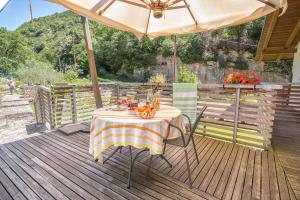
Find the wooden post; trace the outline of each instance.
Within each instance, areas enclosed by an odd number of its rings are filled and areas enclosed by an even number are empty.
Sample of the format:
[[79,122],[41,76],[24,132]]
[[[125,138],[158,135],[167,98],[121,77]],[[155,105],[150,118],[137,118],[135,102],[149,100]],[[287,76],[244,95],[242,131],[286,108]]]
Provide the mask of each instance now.
[[76,91],[76,87],[74,84],[72,87],[72,117],[73,123],[77,123],[77,99],[76,95],[77,97]]
[[233,143],[236,143],[237,134],[238,124],[239,112],[240,96],[240,88],[238,88],[240,87],[236,88],[236,98],[235,105],[234,120],[233,138]]
[[83,26],[84,37],[86,45],[86,49],[88,58],[89,68],[91,76],[93,87],[94,95],[96,103],[96,108],[100,108],[103,107],[102,103],[100,90],[97,77],[97,73],[96,66],[93,49],[90,31],[88,21],[88,19],[84,17],[81,17]]
[[48,91],[47,94],[47,100],[49,115],[49,128],[52,129],[54,128],[53,124],[52,113],[53,115],[52,110],[52,100],[51,102],[52,98],[51,95],[51,91]]
[[177,75],[176,76],[177,70],[177,61],[176,63],[177,57],[177,50],[176,45],[177,47],[176,42],[176,35],[174,35],[173,39],[174,37],[173,43],[174,41],[173,48],[174,53],[173,56],[173,83],[177,82],[176,81]]

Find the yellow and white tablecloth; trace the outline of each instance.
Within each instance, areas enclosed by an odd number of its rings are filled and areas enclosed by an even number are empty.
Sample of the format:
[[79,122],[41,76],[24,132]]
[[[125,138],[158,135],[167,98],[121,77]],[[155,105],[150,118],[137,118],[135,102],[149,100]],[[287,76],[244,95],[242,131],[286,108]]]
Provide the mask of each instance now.
[[185,130],[184,121],[180,110],[171,106],[161,106],[161,110],[157,111],[153,119],[139,119],[133,111],[115,111],[104,109],[98,109],[93,114],[90,130],[90,141],[89,152],[95,158],[102,158],[101,154],[104,150],[113,145],[116,146],[126,146],[130,145],[137,148],[150,148],[150,154],[162,154],[163,148],[163,139],[168,138],[168,139],[180,137],[180,133],[177,129],[169,128],[169,122],[179,127],[184,131]]

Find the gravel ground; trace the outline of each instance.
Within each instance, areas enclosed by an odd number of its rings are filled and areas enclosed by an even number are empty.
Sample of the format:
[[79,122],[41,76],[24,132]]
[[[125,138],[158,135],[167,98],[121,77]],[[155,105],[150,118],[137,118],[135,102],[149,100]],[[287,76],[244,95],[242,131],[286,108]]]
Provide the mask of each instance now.
[[35,132],[37,132],[39,127],[35,124],[35,115],[28,102],[21,96],[17,94],[10,95],[9,94],[2,97],[2,101],[0,103],[0,144],[2,144],[33,136],[39,134]]

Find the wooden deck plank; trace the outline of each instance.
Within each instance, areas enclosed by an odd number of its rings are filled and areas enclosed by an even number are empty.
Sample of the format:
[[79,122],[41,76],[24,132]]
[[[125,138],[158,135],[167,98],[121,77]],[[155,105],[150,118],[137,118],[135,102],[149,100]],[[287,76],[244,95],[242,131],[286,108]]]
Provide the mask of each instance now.
[[[286,121],[275,120],[272,141],[272,145],[275,152],[278,157],[285,173],[288,179],[289,184],[291,185],[291,189],[298,200],[300,198],[300,155],[300,136],[299,132],[300,128],[300,123],[289,123]],[[291,111],[299,113],[299,110],[293,110]],[[290,116],[290,112],[286,114]]]
[[[204,166],[206,162],[209,158],[212,153],[213,153],[215,149],[220,143],[216,142],[218,141],[214,141],[209,143],[205,148],[199,155],[199,157],[200,163],[194,162],[191,165],[191,169],[192,173],[191,176],[193,183],[198,174],[201,170],[203,166]],[[183,173],[179,180],[187,183],[188,179],[188,174],[186,169],[186,173]],[[173,177],[177,178],[176,175]]]
[[[83,161],[87,159],[86,158],[88,155],[88,151],[87,151],[84,153],[80,151],[78,151],[78,149],[73,148],[69,148],[75,151],[75,152],[72,154],[77,155],[75,154],[82,155],[83,159]],[[149,192],[149,190],[146,190],[148,189],[144,187],[140,187],[140,185],[136,186],[142,191],[144,191]],[[127,178],[126,178],[123,177],[123,181],[124,183],[123,187],[127,187],[125,186],[127,182]],[[71,143],[67,143],[64,145],[63,146],[67,148],[72,145]],[[127,177],[127,165],[125,166],[125,170],[126,172],[124,173],[123,171],[122,175],[124,175],[125,173],[126,177]],[[155,193],[153,194],[153,191],[150,191],[150,194],[154,195],[155,196],[159,196],[159,194]],[[97,164],[92,161],[89,161],[90,164],[95,164],[97,167]],[[148,198],[150,198],[150,197],[146,195],[148,194],[143,193],[145,194],[141,194],[144,196]],[[52,142],[58,142],[56,140],[52,140]],[[57,143],[60,143],[61,146],[63,144],[60,142]],[[120,168],[119,170],[116,171],[120,172]],[[108,165],[104,165],[102,166],[106,166]],[[103,169],[101,168],[103,167],[99,168],[99,169]],[[100,167],[99,165],[98,167]],[[138,191],[137,193],[139,193]]]
[[[134,187],[133,190],[128,190],[126,187],[127,179],[122,176],[119,175],[120,173],[120,169],[117,169],[117,174],[111,173],[108,175],[107,172],[111,172],[111,168],[106,169],[105,166],[107,165],[103,165],[103,167],[101,167],[96,163],[94,161],[86,160],[86,154],[77,154],[78,152],[68,149],[69,145],[63,146],[65,145],[56,145],[54,141],[47,141],[50,142],[48,147],[55,151],[55,149],[59,151],[64,152],[66,156],[65,159],[69,159],[95,173],[99,174],[103,177],[107,179],[109,181],[121,187],[121,188],[125,188],[130,192],[132,192],[145,196],[146,199],[152,199],[146,193],[140,192],[146,189],[141,187],[141,191],[137,190]],[[48,143],[47,142],[46,138],[43,138],[44,144]],[[53,147],[50,147],[50,144],[53,145]],[[121,173],[121,175],[124,175],[124,173]]]
[[245,182],[242,195],[242,199],[245,200],[250,200],[252,195],[252,188],[251,190],[253,183],[254,166],[255,154],[255,150],[250,150],[247,166],[246,173]]
[[239,146],[238,148],[238,152],[236,156],[235,155],[230,157],[228,163],[227,163],[225,171],[224,171],[220,180],[217,187],[215,192],[214,195],[215,196],[220,199],[222,198],[224,192],[229,178],[232,170],[237,164],[236,163],[241,160],[244,148],[243,150],[243,148]]
[[269,187],[270,182],[269,177],[269,173],[268,168],[269,170],[268,163],[268,153],[267,151],[263,151],[262,154],[262,192],[261,199],[264,200],[269,200],[270,198],[270,185]]
[[272,153],[269,153],[268,156],[269,172],[270,186],[270,195],[272,200],[276,200],[280,199],[279,190],[277,179],[277,176],[275,164],[274,157]]
[[209,185],[206,191],[207,192],[210,194],[214,194],[215,191],[221,178],[229,160],[230,156],[231,156],[231,161],[233,157],[235,157],[236,154],[238,149],[238,146],[234,145],[233,146],[232,150],[227,153],[229,154],[226,154],[222,160],[222,161],[212,179],[212,180]]
[[233,147],[233,145],[229,143],[225,143],[227,144],[223,146],[227,149],[225,149],[222,151],[224,152],[218,155],[218,156],[211,167],[210,168],[204,179],[201,184],[199,188],[200,190],[205,191],[208,187],[215,174],[221,163],[221,159],[222,161],[224,157],[226,160],[226,155],[230,156],[229,155]]
[[232,198],[233,193],[237,178],[239,174],[241,164],[244,159],[245,161],[244,156],[246,159],[247,155],[248,157],[247,150],[248,149],[242,148],[242,152],[240,157],[238,156],[233,166],[231,173],[229,177],[229,179],[226,185],[226,188],[223,195],[222,199],[226,199],[227,200]]
[[[178,179],[181,177],[185,176],[187,177],[185,173],[187,171],[187,167],[186,162],[181,162],[186,158],[183,158],[178,166],[178,168],[174,168],[173,170],[168,173],[168,175]],[[205,150],[206,152],[208,148],[205,146],[210,145],[210,140],[203,138],[198,144],[197,153],[200,161],[203,158]],[[193,172],[195,168],[198,163],[197,164],[196,157],[194,156],[190,158],[191,163],[190,161],[191,172],[193,173],[195,172]],[[184,153],[183,149],[182,152],[183,153]],[[181,155],[184,156],[184,154]]]
[[254,172],[253,181],[252,194],[252,198],[255,199],[260,199],[261,197],[261,165],[262,160],[261,159],[261,153],[260,151],[256,151],[255,154]]
[[83,198],[81,197],[70,189],[70,188],[67,187],[54,176],[53,176],[35,163],[36,162],[33,162],[31,158],[33,158],[27,151],[15,143],[11,143],[11,144],[6,145],[6,147],[26,163],[30,166],[42,176],[47,181],[58,189],[69,198],[71,199],[78,200],[83,200]]
[[[172,168],[166,167],[161,170],[159,169],[162,173],[167,174],[170,172],[178,172],[183,166],[184,162],[180,162],[183,160],[181,159],[185,159],[184,156],[185,156],[183,148],[180,148],[178,155],[173,156],[173,159],[169,161],[173,164],[174,167]],[[195,155],[193,147],[191,143],[190,144],[188,147],[188,154],[190,163],[192,163],[195,158],[196,160],[196,155]],[[202,142],[203,138],[204,137],[196,137],[195,139],[195,143],[196,147],[201,147]],[[171,151],[165,151],[167,152],[166,154]],[[169,146],[173,146],[171,145],[166,145]],[[172,176],[171,174],[170,176]]]
[[288,185],[286,177],[282,168],[280,165],[278,158],[275,155],[275,161],[277,176],[278,183],[280,194],[281,199],[290,199],[290,197],[287,185]]
[[[195,192],[195,190],[192,192],[199,194],[203,196],[207,196],[208,199],[215,199],[211,196],[196,190]],[[187,186],[187,185],[183,183],[179,184],[181,185],[178,189],[178,185],[176,191],[172,191],[175,192],[176,192],[180,190],[180,188],[183,188],[181,187],[186,188]],[[125,155],[121,154],[118,154],[118,156],[122,157]],[[176,188],[175,186],[177,185],[175,185],[170,188]],[[142,173],[145,173],[144,169],[143,171],[142,169]],[[186,193],[185,189],[184,191],[181,191],[185,193]],[[129,161],[127,160],[126,160],[126,163]],[[125,168],[127,165],[127,163],[126,165],[125,163]],[[177,180],[176,183],[178,184]],[[164,176],[167,177],[169,176]],[[161,180],[163,180],[162,178]],[[114,158],[113,159],[114,161]]]
[[35,200],[40,199],[25,182],[21,179],[20,178],[6,163],[1,157],[0,160],[0,167],[5,174],[6,174],[9,179],[13,181],[13,182],[16,186],[22,193],[26,198]]
[[[244,151],[243,157],[241,162],[239,172],[238,171],[237,179],[235,184],[234,191],[232,197],[233,200],[236,200],[241,199],[242,195],[242,192],[245,180],[246,171],[247,167],[247,163],[249,159],[249,155],[250,151],[247,147]],[[227,196],[229,196],[228,194]]]
[[227,147],[227,143],[224,143],[222,142],[214,152],[211,156],[211,157],[205,164],[201,170],[198,174],[195,180],[193,185],[197,188],[199,188],[205,177],[215,160],[219,157],[222,157],[223,153],[226,151]]
[[[128,161],[127,158],[125,162],[127,163],[124,165],[125,170],[126,170],[128,165]],[[143,184],[140,179],[135,179],[135,177],[132,178],[141,184]],[[148,187],[150,187],[155,188],[156,186],[152,184],[148,185]],[[118,154],[120,157],[121,155],[124,156],[122,154]],[[120,166],[120,163],[119,165],[120,162],[118,162],[118,166]],[[166,191],[162,192],[164,193],[168,192]],[[163,199],[167,198],[165,197],[163,198],[161,199]],[[115,158],[112,158],[113,161]],[[158,194],[154,195],[154,196],[158,196],[156,195]],[[176,191],[171,191],[174,192]],[[111,151],[110,149],[109,151]],[[121,159],[120,161],[122,161]],[[147,183],[146,181],[145,183]],[[171,189],[170,187],[169,189]],[[117,156],[116,157],[117,159]]]
[[86,199],[97,199],[97,197],[101,197],[104,199],[110,199],[98,191],[93,187],[90,187],[87,183],[80,179],[75,175],[71,173],[62,167],[58,164],[54,162],[46,156],[40,153],[40,151],[34,148],[32,148],[33,144],[32,146],[28,141],[22,141],[17,143],[22,146],[22,147],[33,155],[35,156],[32,159],[35,163],[41,167],[49,173],[53,174],[60,179],[60,181],[64,182],[64,184],[68,185],[69,188],[73,188],[79,195]]
[[[156,156],[155,167],[151,169],[150,177],[147,177],[146,172],[148,168],[149,152],[147,152],[138,159],[133,171],[131,189],[126,188],[127,181],[129,160],[129,148],[124,148],[122,153],[117,152],[106,164],[96,163],[88,153],[89,139],[89,134],[78,133],[68,136],[57,132],[53,132],[0,146],[0,199],[30,199],[58,199],[73,199],[77,200],[88,199],[142,199],[149,200],[158,199],[171,200],[210,199],[214,200],[223,199],[283,199],[296,199],[293,191],[278,158],[274,156],[272,151],[263,151],[253,150],[246,147],[225,142],[201,136],[195,136],[195,143],[201,160],[198,165],[192,146],[188,147],[188,154],[191,163],[194,189],[189,190],[187,182],[186,165],[183,152],[178,147],[167,146],[166,156],[173,165],[171,170],[161,159]],[[116,147],[110,147],[102,154],[107,157]],[[133,148],[133,154],[140,150]]]
[[[51,148],[52,145],[46,143],[42,143],[41,140],[38,140],[34,141],[34,137],[28,140],[33,144],[37,146],[41,149],[42,149],[50,155],[51,155],[65,164],[71,166],[76,166],[77,170],[98,183],[102,184],[101,185],[95,184],[101,191],[101,187],[108,186],[111,190],[112,191],[108,190],[108,192],[102,192],[104,193],[111,197],[115,199],[120,198],[120,196],[124,197],[128,199],[139,199],[134,195],[133,195],[129,192],[111,183],[111,180],[109,181],[105,179],[98,175],[99,172],[95,171],[92,171],[84,167],[89,167],[87,166],[82,166],[78,164],[78,160],[77,162],[73,161],[67,156],[60,155],[60,153]],[[36,142],[39,141],[40,143]]]
[[[38,188],[38,193],[43,195],[44,196],[39,196],[43,199],[51,199],[55,198],[56,199],[66,200],[69,198],[67,197],[59,191],[52,185],[49,182],[45,181],[44,177],[43,177],[34,170],[32,168],[22,161],[15,155],[6,147],[2,147],[0,150],[0,153],[2,153],[2,155],[8,155],[6,156],[5,156],[7,161],[11,159],[13,161],[16,163],[15,166],[19,166],[30,176],[37,182],[36,184],[40,187],[41,184],[44,187],[42,188]],[[48,194],[48,193],[51,195],[50,197]],[[45,188],[45,192],[44,190]]]
[[11,200],[12,200],[12,198],[8,192],[6,190],[2,184],[0,182],[0,199]]
[[3,186],[13,199],[21,200],[25,200],[26,199],[24,195],[22,193],[17,187],[10,179],[11,178],[8,178],[4,172],[0,169],[0,175],[1,185]]

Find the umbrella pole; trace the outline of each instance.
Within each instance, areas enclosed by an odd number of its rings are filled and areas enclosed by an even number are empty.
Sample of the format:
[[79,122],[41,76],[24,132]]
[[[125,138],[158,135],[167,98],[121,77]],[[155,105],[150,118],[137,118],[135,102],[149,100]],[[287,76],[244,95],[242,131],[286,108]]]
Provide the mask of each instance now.
[[91,37],[88,21],[89,20],[85,17],[81,17],[83,26],[84,37],[86,46],[86,48],[88,59],[89,68],[92,81],[93,88],[95,100],[96,102],[96,107],[99,108],[103,107],[101,98],[100,89],[98,82],[97,73],[94,55]]
[[177,68],[176,64],[177,66],[176,59],[177,55],[176,40],[176,35],[174,35],[173,40],[174,44],[173,42],[173,83],[177,82],[176,81],[177,73],[176,75],[177,71],[176,68]]

